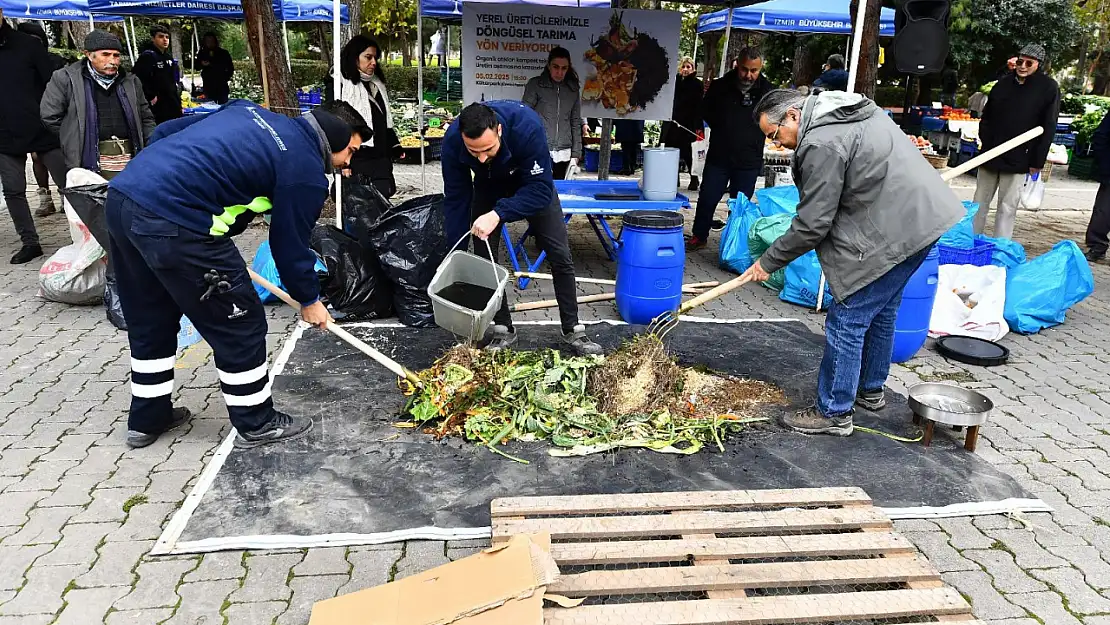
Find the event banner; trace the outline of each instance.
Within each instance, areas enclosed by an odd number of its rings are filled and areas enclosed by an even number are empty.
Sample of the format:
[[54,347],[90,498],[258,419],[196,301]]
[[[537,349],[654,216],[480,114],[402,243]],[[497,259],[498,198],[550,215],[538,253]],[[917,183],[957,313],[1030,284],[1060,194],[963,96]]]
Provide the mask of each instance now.
[[674,78],[677,70],[681,14],[671,11],[623,10],[603,8],[573,8],[533,5],[467,2],[463,11],[463,95],[466,102],[502,99],[522,99],[526,82],[543,71],[550,50],[555,47],[567,48],[580,81],[583,117],[658,120],[670,120],[673,106]]

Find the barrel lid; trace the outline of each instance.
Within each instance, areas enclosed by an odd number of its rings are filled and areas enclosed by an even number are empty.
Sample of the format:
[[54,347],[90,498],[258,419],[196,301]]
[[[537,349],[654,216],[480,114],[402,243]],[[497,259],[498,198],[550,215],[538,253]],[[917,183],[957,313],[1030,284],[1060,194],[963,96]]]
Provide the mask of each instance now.
[[634,210],[623,214],[622,223],[626,226],[647,229],[670,229],[683,226],[684,220],[682,214],[677,211],[663,210]]
[[953,336],[940,337],[936,343],[936,349],[941,355],[956,361],[977,366],[995,366],[1007,363],[1010,352],[1006,347],[990,341],[976,337],[958,336]]

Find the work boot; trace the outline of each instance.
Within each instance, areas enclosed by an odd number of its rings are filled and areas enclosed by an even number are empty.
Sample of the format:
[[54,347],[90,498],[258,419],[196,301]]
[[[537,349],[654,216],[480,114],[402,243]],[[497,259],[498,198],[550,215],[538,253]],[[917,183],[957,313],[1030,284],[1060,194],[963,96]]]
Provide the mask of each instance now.
[[852,414],[848,414],[833,418],[824,417],[816,408],[812,407],[787,416],[782,419],[784,425],[796,432],[813,435],[828,435],[844,437],[850,436],[853,432]]
[[575,326],[571,332],[563,333],[563,341],[571,347],[578,356],[603,355],[604,351],[601,346],[589,338],[584,325],[580,324]]
[[48,189],[40,188],[38,189],[39,207],[35,212],[35,216],[40,217],[45,217],[58,212]]
[[490,341],[484,348],[487,351],[496,352],[508,349],[515,345],[518,339],[517,333],[513,327],[498,324],[493,326],[493,335]]
[[711,232],[719,232],[723,230],[726,226],[726,222],[718,219],[714,219],[711,223]]
[[1104,252],[1099,253],[1092,250],[1089,250],[1085,255],[1086,259],[1090,262],[1095,263],[1102,261],[1105,257],[1106,253]]
[[274,416],[269,422],[253,432],[238,432],[233,444],[235,448],[247,449],[273,443],[297,439],[307,434],[313,427],[312,419],[305,417],[294,417],[275,410]]
[[685,249],[688,251],[695,251],[707,247],[707,241],[695,235],[692,235],[685,239]]
[[692,174],[688,188],[689,191],[698,191],[700,185],[698,176]]
[[10,261],[12,265],[24,264],[44,255],[43,249],[40,245],[37,244],[33,245],[23,245],[19,251],[12,257]]
[[880,390],[871,392],[865,391],[860,391],[856,397],[855,404],[860,407],[873,412],[883,409],[886,405],[884,390]]
[[191,411],[185,407],[176,407],[172,409],[172,418],[170,423],[163,432],[155,433],[146,433],[133,430],[128,430],[126,439],[126,443],[129,447],[134,449],[146,447],[152,444],[164,433],[177,428],[188,422],[191,416]]

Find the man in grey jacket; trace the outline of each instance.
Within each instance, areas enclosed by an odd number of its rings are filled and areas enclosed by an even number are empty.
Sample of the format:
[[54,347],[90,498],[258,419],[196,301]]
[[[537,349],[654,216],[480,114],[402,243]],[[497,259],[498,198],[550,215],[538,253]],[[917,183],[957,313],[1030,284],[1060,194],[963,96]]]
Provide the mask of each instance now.
[[102,30],[93,30],[85,38],[86,59],[71,64],[53,74],[40,103],[40,112],[43,122],[60,140],[67,170],[79,167],[101,173],[108,179],[145,145],[155,127],[155,121],[139,80],[121,68],[121,44],[116,36]]
[[777,144],[794,150],[793,171],[801,199],[790,227],[744,275],[758,282],[815,248],[834,299],[826,319],[826,344],[818,375],[816,406],[785,418],[785,425],[801,433],[846,436],[852,434],[854,405],[874,412],[885,407],[884,385],[889,372],[896,318],[904,287],[939,238],[966,214],[959,200],[889,117],[872,101],[860,95],[829,91],[808,97],[791,90],[775,90],[764,96],[753,113],[765,135]]

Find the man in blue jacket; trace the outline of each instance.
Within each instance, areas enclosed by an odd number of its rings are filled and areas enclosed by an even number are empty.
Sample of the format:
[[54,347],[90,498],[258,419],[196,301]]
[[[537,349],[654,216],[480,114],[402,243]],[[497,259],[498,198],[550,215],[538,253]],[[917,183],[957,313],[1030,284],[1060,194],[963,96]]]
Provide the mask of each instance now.
[[[565,342],[579,355],[602,354],[602,347],[587,337],[584,325],[579,324],[574,269],[561,207],[552,176],[552,164],[543,123],[535,111],[518,101],[504,100],[470,104],[464,108],[446,134],[441,156],[445,198],[444,205],[446,239],[455,246],[468,232],[488,242],[496,254],[501,222],[526,220],[541,250],[548,254]],[[510,347],[517,341],[506,297],[494,319],[493,337],[486,349],[498,350]],[[486,245],[475,243],[476,253],[488,257]]]
[[275,263],[291,296],[301,304],[304,321],[323,328],[331,319],[321,300],[309,240],[328,192],[327,172],[347,166],[353,153],[371,133],[357,113],[336,103],[333,114],[320,109],[296,118],[281,116],[245,101],[235,101],[203,119],[172,122],[110,182],[105,208],[121,303],[128,326],[132,373],[127,445],[135,448],[150,445],[164,432],[184,424],[190,411],[171,405],[179,317],[186,315],[210,344],[231,422],[237,431],[236,447],[251,447],[305,435],[313,425],[308,417],[291,417],[274,409],[266,359],[266,316],[240,253],[230,238],[244,231],[258,213],[272,214],[269,236]]

